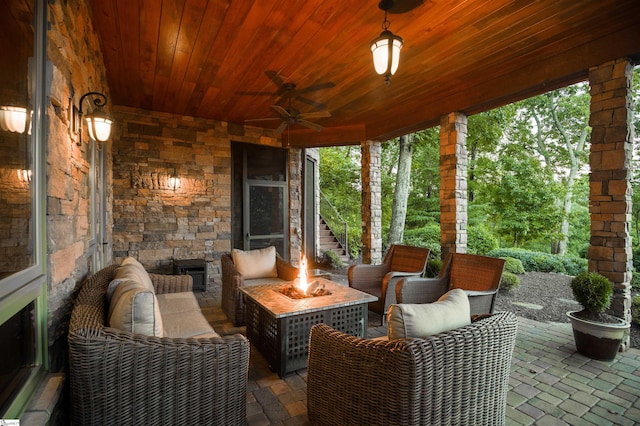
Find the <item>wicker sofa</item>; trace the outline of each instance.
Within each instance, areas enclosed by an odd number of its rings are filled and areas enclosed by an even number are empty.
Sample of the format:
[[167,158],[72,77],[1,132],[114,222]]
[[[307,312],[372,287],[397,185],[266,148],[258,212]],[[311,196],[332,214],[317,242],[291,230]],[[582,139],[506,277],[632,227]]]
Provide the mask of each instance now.
[[[121,425],[132,424],[157,425],[174,424],[246,424],[246,396],[249,355],[249,343],[242,334],[220,337],[213,333],[207,338],[156,337],[138,334],[107,326],[108,311],[107,290],[119,265],[113,265],[103,269],[84,281],[80,289],[72,311],[68,336],[72,423],[80,425],[115,424]],[[191,291],[192,279],[189,275],[164,275],[148,274],[158,295],[178,295]],[[171,325],[165,320],[165,325],[169,330]],[[173,308],[183,302],[175,302]]]
[[[245,324],[245,316],[244,302],[239,288],[247,286],[258,285],[294,280],[299,274],[299,269],[289,264],[276,253],[274,248],[271,247],[275,262],[275,273],[265,277],[259,277],[248,279],[239,271],[234,262],[231,254],[225,254],[221,257],[222,279],[222,286],[221,305],[224,313],[234,326],[241,326]],[[252,252],[257,252],[260,250],[255,250]]]
[[375,339],[361,339],[335,330],[324,324],[315,325],[311,330],[307,384],[309,421],[317,425],[428,425],[452,424],[505,425],[506,400],[512,355],[516,339],[517,319],[513,313],[501,312],[459,328],[422,339],[379,340]]

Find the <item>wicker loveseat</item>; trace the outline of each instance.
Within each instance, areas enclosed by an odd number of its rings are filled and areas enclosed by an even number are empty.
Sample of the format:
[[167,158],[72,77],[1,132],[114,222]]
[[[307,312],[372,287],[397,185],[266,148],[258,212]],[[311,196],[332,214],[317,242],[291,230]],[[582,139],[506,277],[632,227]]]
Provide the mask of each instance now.
[[513,313],[502,312],[459,328],[422,339],[379,340],[361,339],[335,330],[324,324],[315,325],[311,330],[307,384],[309,420],[313,425],[431,425],[452,424],[505,425],[506,400],[512,355],[516,338],[517,320]]
[[[249,344],[246,338],[239,334],[232,336],[201,338],[181,338],[153,337],[124,331],[107,326],[107,289],[113,278],[118,264],[103,269],[84,281],[79,291],[71,316],[68,338],[72,420],[77,425],[111,424],[115,425],[218,424],[246,424],[246,396],[249,355]],[[191,292],[192,278],[188,275],[164,275],[148,274],[157,294]]]

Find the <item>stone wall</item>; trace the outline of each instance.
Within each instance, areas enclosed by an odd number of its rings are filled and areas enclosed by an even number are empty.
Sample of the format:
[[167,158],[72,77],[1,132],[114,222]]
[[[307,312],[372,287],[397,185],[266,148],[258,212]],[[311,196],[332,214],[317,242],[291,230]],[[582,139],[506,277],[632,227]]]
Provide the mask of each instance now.
[[[221,291],[220,256],[231,250],[231,164],[231,142],[238,142],[276,146],[282,146],[275,132],[214,121],[118,106],[113,112],[118,125],[112,137],[114,162],[113,171],[114,260],[119,261],[128,256],[136,257],[149,271],[171,273],[174,259],[204,259],[207,264],[207,287],[218,301]],[[292,149],[289,156],[290,246],[292,260],[299,256],[301,241],[298,231],[301,225],[301,149]],[[170,187],[170,179],[174,173],[180,180],[180,187]]]
[[[52,372],[64,369],[66,349],[66,335],[73,294],[77,284],[91,272],[90,265],[95,265],[89,250],[92,238],[89,225],[89,187],[90,152],[86,127],[80,146],[78,136],[70,129],[70,113],[71,105],[79,106],[80,97],[86,92],[98,91],[110,96],[99,42],[93,29],[87,4],[84,0],[48,1],[50,24],[47,47],[49,88],[47,109],[46,188],[47,198],[48,306],[49,314],[48,329],[50,368]],[[106,181],[102,182],[107,189],[107,231],[111,222],[110,172],[107,172]],[[110,142],[101,147],[106,156],[106,170],[110,171]],[[107,257],[105,263],[111,262]],[[108,113],[111,105],[107,105]]]

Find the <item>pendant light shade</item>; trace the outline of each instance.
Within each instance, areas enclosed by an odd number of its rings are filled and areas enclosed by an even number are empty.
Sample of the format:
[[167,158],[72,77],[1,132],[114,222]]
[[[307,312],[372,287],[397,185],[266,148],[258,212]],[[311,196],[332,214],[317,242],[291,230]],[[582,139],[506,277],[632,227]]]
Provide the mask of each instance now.
[[370,45],[373,57],[375,71],[380,75],[384,75],[386,84],[389,84],[391,76],[395,74],[399,66],[400,52],[403,46],[403,39],[388,30],[390,24],[387,18],[387,12],[393,5],[393,1],[389,0],[384,0],[379,3],[379,8],[385,11],[383,25],[382,23],[383,30],[379,37],[373,40]]
[[394,75],[398,68],[400,55],[400,51],[403,46],[403,41],[401,37],[394,35],[391,31],[385,30],[380,35],[380,36],[372,41],[371,46],[375,70],[380,75]]

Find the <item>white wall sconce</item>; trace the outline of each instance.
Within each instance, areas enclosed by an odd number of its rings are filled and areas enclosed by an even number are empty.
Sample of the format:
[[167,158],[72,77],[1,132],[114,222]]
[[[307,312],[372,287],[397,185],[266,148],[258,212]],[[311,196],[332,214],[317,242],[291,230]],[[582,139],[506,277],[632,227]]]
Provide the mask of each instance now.
[[[89,136],[93,139],[100,142],[104,142],[110,137],[112,121],[109,115],[106,114],[103,109],[107,102],[107,98],[104,94],[97,92],[89,92],[80,97],[79,109],[73,108],[74,115],[73,124],[77,127],[79,135],[78,141],[78,145],[82,145],[82,119],[86,120],[87,123]],[[92,105],[91,112],[83,112],[83,102],[87,97]]]
[[28,169],[17,169],[17,172],[18,178],[21,182],[25,182],[26,183],[31,182],[32,176],[32,170]]
[[175,192],[181,185],[181,180],[179,176],[177,174],[175,170],[174,170],[172,175],[169,177],[168,182],[169,189],[173,190]]
[[19,133],[24,133],[27,127],[27,109],[22,107],[8,106],[0,106],[0,128],[5,131]]
[[381,0],[378,7],[384,11],[384,18],[382,26],[383,30],[379,36],[370,43],[370,48],[372,52],[375,70],[379,75],[383,75],[387,86],[390,82],[390,77],[395,74],[399,65],[400,51],[403,46],[403,39],[388,30],[390,23],[387,19],[387,11],[392,8],[395,3],[391,0]]

